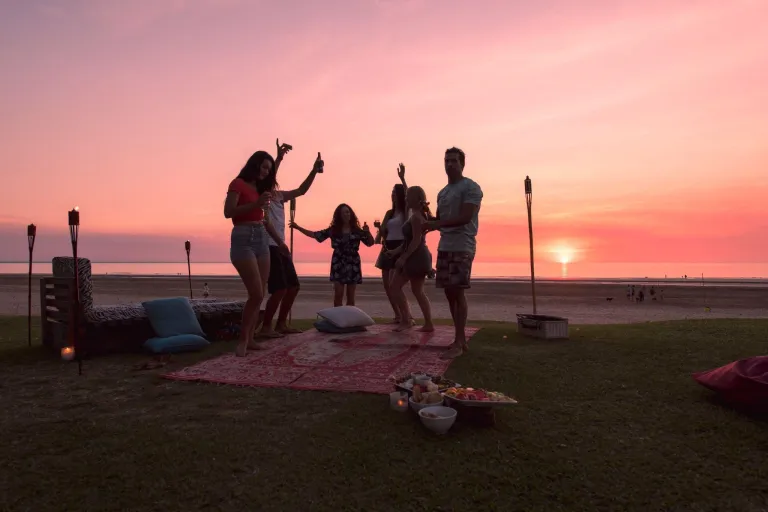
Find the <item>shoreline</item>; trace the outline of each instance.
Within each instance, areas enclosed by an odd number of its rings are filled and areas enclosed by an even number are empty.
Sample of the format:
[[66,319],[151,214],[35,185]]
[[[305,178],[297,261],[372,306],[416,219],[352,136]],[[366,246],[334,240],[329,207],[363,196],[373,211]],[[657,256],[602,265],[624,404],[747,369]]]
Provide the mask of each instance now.
[[[619,281],[588,281],[538,280],[536,287],[538,313],[568,318],[571,324],[617,324],[686,319],[729,318],[768,318],[768,286],[736,284],[683,282],[679,284],[668,283],[657,288],[657,300],[652,300],[647,287],[644,302],[632,302],[626,296],[627,284]],[[469,305],[469,321],[516,321],[516,314],[529,314],[532,310],[531,283],[527,280],[474,279],[466,294]],[[190,296],[188,276],[148,276],[100,275],[93,275],[93,298],[96,305],[134,304],[157,298]],[[327,277],[302,278],[300,293],[293,309],[293,318],[314,319],[319,310],[332,306],[332,289]],[[27,314],[28,276],[24,274],[0,275],[0,315],[23,315]],[[192,290],[194,298],[201,298],[204,282],[209,284],[210,298],[224,300],[245,300],[246,290],[237,276],[202,276],[192,275]],[[375,318],[391,318],[393,314],[379,278],[364,278],[364,283],[358,286],[356,305]],[[434,281],[427,281],[425,288],[431,303],[434,318],[447,319],[450,313],[443,291],[436,288]],[[44,274],[34,274],[32,283],[33,315],[40,315],[39,279]],[[406,292],[415,316],[420,317],[420,310],[407,286]]]
[[[745,287],[768,288],[768,278],[692,278],[688,279],[678,278],[639,278],[635,277],[625,278],[580,278],[576,277],[570,278],[536,277],[537,284],[609,285],[640,285],[661,287],[670,286],[699,287]],[[160,274],[108,273],[106,274],[93,274],[93,279],[134,279],[138,280],[159,279],[188,279],[188,274]],[[472,283],[513,283],[518,284],[525,283],[530,284],[530,277],[472,277]],[[192,280],[198,280],[203,279],[211,281],[239,281],[239,277],[235,275],[205,274],[192,274]],[[301,281],[328,282],[328,277],[321,275],[298,275]],[[0,280],[20,278],[28,278],[28,273],[0,273]],[[33,280],[45,277],[53,277],[51,273],[32,273]],[[379,276],[363,276],[364,281],[382,281]]]

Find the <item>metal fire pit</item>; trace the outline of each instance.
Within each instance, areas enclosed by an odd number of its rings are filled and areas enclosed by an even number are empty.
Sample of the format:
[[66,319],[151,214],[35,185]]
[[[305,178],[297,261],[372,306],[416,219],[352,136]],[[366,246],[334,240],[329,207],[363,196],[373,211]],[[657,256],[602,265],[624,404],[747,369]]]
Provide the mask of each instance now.
[[568,319],[560,317],[534,314],[517,314],[517,328],[518,332],[524,335],[548,340],[555,339],[569,339],[568,328]]

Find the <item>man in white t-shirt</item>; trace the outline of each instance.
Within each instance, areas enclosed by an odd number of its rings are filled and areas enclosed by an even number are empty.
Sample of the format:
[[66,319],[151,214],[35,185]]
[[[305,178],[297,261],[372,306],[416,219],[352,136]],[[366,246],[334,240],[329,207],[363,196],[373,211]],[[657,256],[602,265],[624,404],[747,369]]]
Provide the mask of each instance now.
[[[292,256],[281,251],[277,241],[269,239],[270,259],[270,272],[268,280],[268,291],[270,295],[265,307],[263,321],[259,336],[272,338],[281,337],[285,334],[297,333],[302,331],[290,327],[287,322],[289,313],[298,294],[300,287]],[[285,243],[285,229],[286,225],[285,214],[286,203],[305,194],[311,186],[317,174],[323,172],[323,162],[319,153],[311,171],[305,180],[297,189],[285,191],[280,190],[276,177],[279,166],[286,153],[293,148],[287,144],[280,144],[278,139],[277,143],[277,154],[274,167],[267,179],[271,180],[272,197],[267,213],[270,223],[274,228],[282,243]],[[273,328],[272,321],[277,312],[277,320]]]
[[448,183],[438,194],[436,218],[426,223],[424,227],[427,231],[440,230],[436,269],[436,287],[444,289],[455,328],[455,338],[453,344],[441,357],[447,359],[460,356],[467,348],[465,329],[468,312],[465,290],[470,288],[472,265],[476,251],[476,238],[479,228],[479,212],[483,197],[482,189],[476,182],[464,176],[465,154],[460,148],[452,147],[445,151],[444,162]]

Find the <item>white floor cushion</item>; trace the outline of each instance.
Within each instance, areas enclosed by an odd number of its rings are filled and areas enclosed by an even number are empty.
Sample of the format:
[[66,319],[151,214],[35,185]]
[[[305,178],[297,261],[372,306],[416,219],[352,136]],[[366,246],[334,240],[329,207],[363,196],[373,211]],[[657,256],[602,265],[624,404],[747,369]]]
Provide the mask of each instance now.
[[324,309],[317,312],[318,315],[334,325],[341,328],[367,327],[375,324],[374,320],[365,312],[354,306],[341,306]]

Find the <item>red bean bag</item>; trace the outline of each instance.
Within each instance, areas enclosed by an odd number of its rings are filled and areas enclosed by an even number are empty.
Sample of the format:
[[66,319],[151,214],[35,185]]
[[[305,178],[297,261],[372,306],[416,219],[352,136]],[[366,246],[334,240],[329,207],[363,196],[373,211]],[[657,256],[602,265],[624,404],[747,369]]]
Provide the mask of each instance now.
[[768,356],[758,356],[733,362],[719,368],[693,374],[693,378],[701,385],[717,393],[723,401],[736,407],[746,408],[752,411],[764,413],[768,412]]

